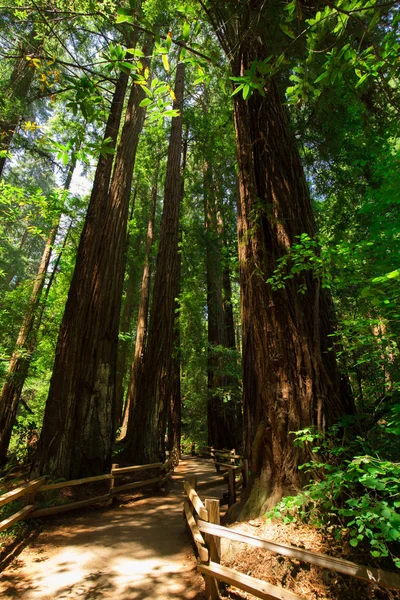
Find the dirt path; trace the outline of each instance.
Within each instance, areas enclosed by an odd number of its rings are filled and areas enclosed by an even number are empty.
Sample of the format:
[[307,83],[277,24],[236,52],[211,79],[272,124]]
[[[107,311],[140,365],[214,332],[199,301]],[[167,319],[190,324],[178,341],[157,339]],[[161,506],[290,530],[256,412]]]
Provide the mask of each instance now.
[[148,598],[155,600],[202,600],[204,596],[204,586],[202,578],[196,571],[196,560],[182,517],[182,479],[196,475],[199,481],[199,492],[202,497],[221,497],[224,486],[215,484],[221,481],[209,461],[187,458],[182,460],[175,473],[167,493],[133,500],[114,508],[78,514],[70,513],[58,518],[57,522],[44,522],[45,528],[31,545],[25,548],[0,577],[0,597],[4,599],[45,600],[77,599],[94,600],[112,599],[119,600],[141,600]]

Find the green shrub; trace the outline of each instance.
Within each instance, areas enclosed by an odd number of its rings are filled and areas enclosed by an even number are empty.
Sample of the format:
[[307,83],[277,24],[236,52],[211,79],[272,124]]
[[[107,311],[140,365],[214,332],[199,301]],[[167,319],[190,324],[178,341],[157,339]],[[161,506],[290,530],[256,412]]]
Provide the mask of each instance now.
[[[326,434],[307,428],[296,433],[295,445],[309,446],[313,459],[300,466],[312,475],[312,479],[298,495],[286,497],[267,516],[282,518],[285,523],[300,520],[319,526],[329,526],[339,538],[344,528],[348,531],[350,544],[355,548],[361,541],[369,545],[371,555],[376,558],[391,556],[396,567],[400,568],[400,554],[397,549],[400,538],[400,464],[380,457],[378,452],[367,454],[365,450],[372,451],[367,439],[357,436],[349,443],[338,444],[338,433],[343,430],[343,422],[330,429]],[[398,435],[398,421],[399,411],[394,406],[389,420],[380,425],[386,427],[386,435]]]

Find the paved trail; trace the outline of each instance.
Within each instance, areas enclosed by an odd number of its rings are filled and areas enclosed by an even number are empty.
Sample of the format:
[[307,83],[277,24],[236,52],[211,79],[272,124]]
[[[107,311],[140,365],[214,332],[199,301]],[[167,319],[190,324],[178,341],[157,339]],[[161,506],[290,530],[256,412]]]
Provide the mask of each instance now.
[[183,489],[182,484],[183,479],[196,475],[199,481],[199,492],[202,497],[221,497],[224,485],[214,486],[221,479],[207,460],[185,458],[176,470],[168,493],[139,499],[112,509],[87,511],[81,514],[67,513],[56,522],[44,521],[44,529],[32,544],[24,549],[0,577],[0,598],[5,599],[42,600],[103,600],[107,599],[124,600],[202,600],[204,596],[203,578],[196,572],[196,562],[189,537],[185,530],[182,514]]

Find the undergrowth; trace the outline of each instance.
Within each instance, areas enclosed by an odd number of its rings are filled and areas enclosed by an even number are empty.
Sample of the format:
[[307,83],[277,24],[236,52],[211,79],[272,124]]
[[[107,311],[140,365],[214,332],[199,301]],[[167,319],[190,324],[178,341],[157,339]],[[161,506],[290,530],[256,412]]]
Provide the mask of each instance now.
[[[350,546],[356,547],[360,544],[365,544],[374,558],[390,557],[397,568],[400,568],[400,463],[393,461],[376,448],[390,447],[392,455],[394,449],[399,449],[400,435],[400,405],[396,404],[366,435],[349,436],[349,420],[335,425],[325,433],[309,428],[296,432],[295,445],[309,449],[312,459],[299,467],[311,475],[310,481],[298,495],[285,497],[267,516],[282,519],[285,523],[301,521],[321,527],[328,527],[339,540],[344,530],[348,533]],[[342,434],[342,443],[338,443],[339,434]]]

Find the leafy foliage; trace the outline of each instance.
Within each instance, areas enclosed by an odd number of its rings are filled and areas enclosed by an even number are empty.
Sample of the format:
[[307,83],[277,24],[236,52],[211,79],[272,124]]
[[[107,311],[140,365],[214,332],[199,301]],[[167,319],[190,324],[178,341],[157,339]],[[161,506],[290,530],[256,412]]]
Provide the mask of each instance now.
[[357,435],[353,441],[348,441],[344,436],[342,444],[338,444],[338,435],[348,423],[341,423],[333,427],[325,434],[309,428],[296,432],[295,444],[306,448],[313,453],[313,459],[299,467],[312,476],[311,480],[297,496],[287,496],[268,516],[282,518],[285,522],[303,520],[320,526],[329,527],[340,537],[343,528],[348,532],[350,545],[354,547],[363,542],[369,546],[371,555],[375,558],[390,556],[396,566],[400,568],[400,557],[395,543],[400,539],[400,464],[386,459],[377,453],[371,443],[376,437],[377,432],[391,438],[392,443],[400,449],[399,428],[399,402],[391,410],[389,420],[383,419],[365,436]]

